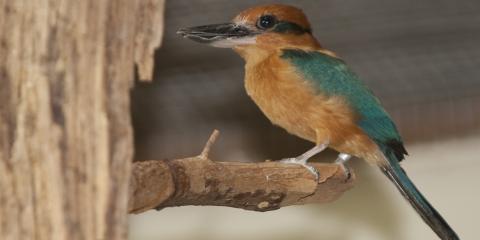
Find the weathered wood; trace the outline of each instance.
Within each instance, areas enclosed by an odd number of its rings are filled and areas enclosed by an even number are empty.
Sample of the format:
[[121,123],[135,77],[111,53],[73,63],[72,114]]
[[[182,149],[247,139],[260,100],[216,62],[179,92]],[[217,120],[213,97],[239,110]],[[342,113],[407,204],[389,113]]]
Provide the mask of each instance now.
[[335,164],[323,164],[315,163],[311,165],[316,168],[320,175],[318,180],[305,168],[299,165],[274,162],[250,163],[216,162],[200,157],[172,160],[153,160],[134,163],[131,183],[129,209],[130,213],[140,213],[153,208],[162,208],[175,206],[196,205],[202,205],[225,206],[256,211],[268,211],[291,205],[298,205],[310,203],[326,203],[336,200],[347,190],[353,187],[354,177],[347,180],[341,168]]
[[220,133],[216,129],[207,142],[201,154],[196,157],[172,160],[153,160],[134,163],[132,177],[130,183],[129,206],[129,213],[140,213],[153,208],[160,209],[173,206],[198,205],[226,206],[256,211],[268,211],[287,206],[311,203],[324,203],[336,200],[347,190],[353,187],[355,176],[347,178],[342,168],[335,164],[312,164],[319,174],[318,178],[308,170],[300,165],[275,162],[247,163],[233,162],[214,162],[208,158],[209,151]]
[[126,239],[128,188],[133,148],[130,115],[129,92],[133,84],[135,62],[139,64],[140,76],[146,79],[151,77],[154,49],[160,42],[162,28],[163,0],[122,0],[98,1],[94,0],[74,1],[46,0],[0,0],[0,239]]
[[138,72],[140,80],[148,81],[153,79],[154,57],[155,49],[159,47],[161,44],[164,31],[162,30],[164,26],[164,22],[165,0],[144,0],[138,2],[139,5],[136,18],[136,26],[137,32],[135,40],[135,61],[138,67]]

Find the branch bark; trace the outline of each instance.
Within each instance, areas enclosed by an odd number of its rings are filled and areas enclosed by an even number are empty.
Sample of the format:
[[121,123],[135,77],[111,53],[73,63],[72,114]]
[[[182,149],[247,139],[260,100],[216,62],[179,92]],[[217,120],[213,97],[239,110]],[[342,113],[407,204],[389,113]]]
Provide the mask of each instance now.
[[336,200],[347,190],[353,187],[354,177],[346,181],[345,177],[341,169],[336,164],[324,164],[316,163],[312,164],[320,174],[318,181],[306,168],[297,165],[274,162],[251,163],[217,162],[197,157],[172,160],[153,160],[134,163],[130,187],[129,213],[140,213],[155,208],[159,209],[172,206],[201,205],[225,206],[257,211],[267,211],[277,209],[281,207],[311,203],[326,203]]
[[215,162],[208,159],[208,152],[219,132],[214,132],[200,155],[196,157],[172,160],[153,160],[134,163],[130,187],[129,213],[140,213],[154,208],[161,209],[166,207],[192,205],[226,206],[257,211],[266,211],[273,210],[286,206],[313,203],[326,203],[336,200],[347,190],[353,187],[354,174],[350,179],[346,179],[342,169],[335,164],[312,163],[320,175],[319,180],[303,166],[273,162],[250,163],[230,162]]

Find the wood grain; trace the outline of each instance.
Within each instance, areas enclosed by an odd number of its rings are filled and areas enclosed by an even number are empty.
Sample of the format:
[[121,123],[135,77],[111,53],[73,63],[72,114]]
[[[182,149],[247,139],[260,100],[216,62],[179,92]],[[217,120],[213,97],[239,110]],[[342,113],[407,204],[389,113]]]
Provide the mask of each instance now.
[[133,85],[135,62],[144,80],[152,77],[154,49],[159,45],[162,31],[163,0],[104,0],[67,1],[53,0],[0,0],[0,212],[0,239],[126,239],[128,189],[133,151],[130,111],[130,91]]
[[316,163],[312,164],[320,174],[318,181],[306,168],[298,165],[273,162],[249,163],[231,162],[215,162],[200,156],[190,158],[171,160],[153,160],[133,163],[133,174],[130,185],[130,192],[129,213],[140,213],[154,208],[161,209],[166,207],[192,205],[226,206],[256,211],[269,211],[292,205],[300,205],[310,203],[326,203],[336,200],[347,190],[353,187],[354,177],[347,180],[341,168],[334,164],[324,164]]

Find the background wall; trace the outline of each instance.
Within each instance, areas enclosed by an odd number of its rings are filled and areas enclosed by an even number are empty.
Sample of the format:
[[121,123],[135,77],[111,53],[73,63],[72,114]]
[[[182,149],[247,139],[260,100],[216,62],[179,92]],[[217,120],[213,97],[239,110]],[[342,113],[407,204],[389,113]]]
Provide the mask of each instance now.
[[[479,181],[480,106],[480,2],[473,0],[451,1],[442,0],[404,1],[365,0],[334,0],[275,1],[293,4],[302,8],[309,17],[315,34],[323,45],[341,55],[376,93],[397,123],[411,155],[403,164],[411,177],[464,239],[475,239],[475,216],[480,215],[480,210],[474,203],[480,200]],[[213,160],[255,161],[295,156],[313,145],[299,139],[270,124],[243,91],[243,62],[232,50],[212,48],[179,38],[174,32],[181,27],[227,21],[244,8],[269,1],[174,0],[167,1],[165,37],[163,47],[158,51],[155,82],[148,84],[138,83],[133,93],[133,120],[135,125],[137,160],[171,158],[198,154],[212,130],[217,127],[222,133],[213,150]],[[147,213],[131,218],[131,239],[244,239],[364,239],[436,239],[430,231],[379,173],[362,162],[356,160],[352,165],[359,176],[358,185],[339,201],[325,206],[292,207],[269,213],[255,213],[225,208],[187,207]],[[333,161],[334,154],[322,154],[325,161]]]

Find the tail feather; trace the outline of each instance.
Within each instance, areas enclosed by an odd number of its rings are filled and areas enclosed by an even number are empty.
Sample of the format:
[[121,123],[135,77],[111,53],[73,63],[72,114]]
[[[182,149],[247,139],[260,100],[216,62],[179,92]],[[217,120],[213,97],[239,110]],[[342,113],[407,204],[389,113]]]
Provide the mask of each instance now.
[[379,166],[381,170],[395,185],[404,197],[412,206],[422,218],[442,240],[459,240],[459,238],[455,232],[443,218],[419,191],[403,170],[400,165],[394,154],[388,157],[388,163],[384,165]]

